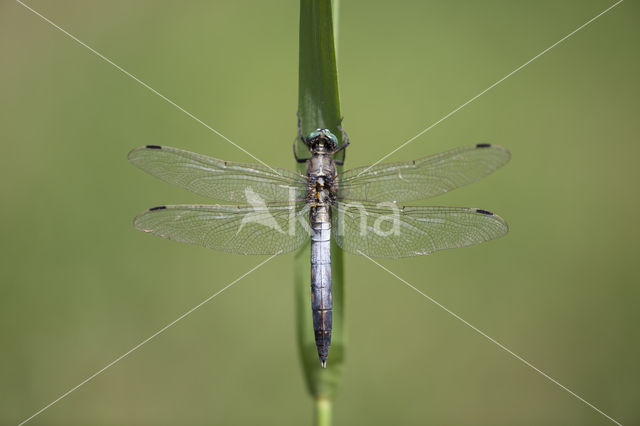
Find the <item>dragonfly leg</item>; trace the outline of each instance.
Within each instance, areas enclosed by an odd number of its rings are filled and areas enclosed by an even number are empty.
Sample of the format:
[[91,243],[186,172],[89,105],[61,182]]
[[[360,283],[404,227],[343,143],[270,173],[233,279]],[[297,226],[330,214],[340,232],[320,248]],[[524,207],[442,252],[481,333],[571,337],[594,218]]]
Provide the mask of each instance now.
[[309,159],[307,158],[303,158],[299,157],[296,150],[296,146],[298,141],[298,137],[297,136],[294,140],[293,145],[293,150],[294,156],[297,162],[300,163],[304,163]]
[[340,120],[338,124],[337,123],[337,127],[341,132],[343,137],[343,141],[346,143],[341,147],[343,148],[339,148],[336,152],[342,149],[350,144],[350,140],[346,133],[342,127],[341,124],[344,118],[344,115]]
[[304,136],[302,132],[302,126],[301,117],[299,111],[300,110],[296,111],[297,121],[298,136],[302,142],[305,142],[305,140]]
[[293,146],[293,150],[294,156],[297,162],[300,163],[304,163],[309,159],[307,158],[303,158],[299,157],[296,150],[296,146],[299,138],[305,144],[305,140],[303,135],[302,132],[301,117],[300,116],[299,111],[296,112],[297,118],[297,124],[298,136],[294,139]]
[[[337,128],[341,131],[343,138],[344,143],[342,145],[335,149],[332,155],[344,150],[350,145],[350,140],[343,128],[341,126],[342,120],[343,122],[344,117],[341,117],[341,118],[338,124],[337,123]],[[343,159],[339,160],[335,160],[336,165],[344,165],[344,163],[346,156],[346,151],[344,151]]]

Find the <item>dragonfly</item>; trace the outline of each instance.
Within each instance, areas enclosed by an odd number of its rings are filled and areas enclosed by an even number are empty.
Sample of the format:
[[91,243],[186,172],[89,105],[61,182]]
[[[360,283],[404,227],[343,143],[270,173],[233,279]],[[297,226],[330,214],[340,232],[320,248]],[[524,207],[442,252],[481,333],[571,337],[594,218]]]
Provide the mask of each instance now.
[[[163,205],[148,209],[135,218],[134,225],[139,230],[176,241],[198,245],[225,252],[247,255],[275,255],[299,250],[310,239],[311,299],[315,341],[322,368],[326,367],[331,342],[332,316],[331,238],[346,252],[369,257],[396,258],[424,255],[440,250],[469,246],[500,237],[508,233],[508,224],[500,217],[485,209],[461,207],[407,206],[402,203],[430,198],[477,181],[507,163],[511,155],[504,147],[484,143],[458,148],[416,160],[373,165],[351,169],[339,174],[336,166],[342,164],[349,140],[343,131],[343,144],[327,129],[318,128],[306,136],[298,135],[311,154],[307,159],[299,157],[294,147],[294,156],[299,163],[306,163],[306,174],[264,165],[227,161],[167,146],[147,145],[130,151],[128,158],[135,166],[164,181],[226,204],[207,204]],[[339,160],[333,157],[342,150],[343,158]]]

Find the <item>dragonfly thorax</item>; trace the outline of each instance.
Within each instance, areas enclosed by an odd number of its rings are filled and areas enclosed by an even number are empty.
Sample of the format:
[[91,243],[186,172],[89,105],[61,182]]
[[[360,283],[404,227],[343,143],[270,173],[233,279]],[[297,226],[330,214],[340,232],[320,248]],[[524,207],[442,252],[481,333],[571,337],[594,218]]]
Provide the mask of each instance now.
[[313,204],[333,204],[337,196],[337,173],[335,163],[333,159],[329,153],[319,152],[314,152],[312,157],[307,162],[307,176],[309,184],[308,186],[307,201]]
[[332,204],[334,200],[330,186],[324,178],[320,177],[316,181],[314,193],[315,195],[315,201],[320,204],[325,204],[327,203]]

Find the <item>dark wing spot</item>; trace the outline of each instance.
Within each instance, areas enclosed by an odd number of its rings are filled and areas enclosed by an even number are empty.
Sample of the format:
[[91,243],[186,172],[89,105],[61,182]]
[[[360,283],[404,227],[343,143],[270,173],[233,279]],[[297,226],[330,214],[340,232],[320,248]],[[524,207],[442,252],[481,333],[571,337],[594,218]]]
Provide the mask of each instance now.
[[485,143],[481,143],[476,145],[476,148],[486,148],[491,147],[491,144]]
[[151,208],[150,207],[149,211],[154,211],[166,209],[166,206],[159,206]]
[[149,149],[162,149],[162,147],[158,145],[146,145],[146,148]]
[[481,209],[476,209],[476,212],[481,214],[490,215],[488,216],[493,216],[493,213],[489,211]]

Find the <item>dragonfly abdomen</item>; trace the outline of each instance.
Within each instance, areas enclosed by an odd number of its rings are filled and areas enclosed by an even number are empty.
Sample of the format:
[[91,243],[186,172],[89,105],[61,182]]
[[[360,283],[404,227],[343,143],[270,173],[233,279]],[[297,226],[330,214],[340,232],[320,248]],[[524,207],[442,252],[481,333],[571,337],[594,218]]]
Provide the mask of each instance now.
[[311,234],[311,292],[314,332],[317,349],[323,368],[325,367],[331,341],[332,319],[332,289],[330,243],[331,233],[331,224],[329,208],[327,205],[319,205],[311,208],[310,216]]

